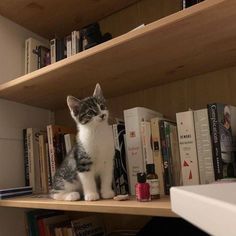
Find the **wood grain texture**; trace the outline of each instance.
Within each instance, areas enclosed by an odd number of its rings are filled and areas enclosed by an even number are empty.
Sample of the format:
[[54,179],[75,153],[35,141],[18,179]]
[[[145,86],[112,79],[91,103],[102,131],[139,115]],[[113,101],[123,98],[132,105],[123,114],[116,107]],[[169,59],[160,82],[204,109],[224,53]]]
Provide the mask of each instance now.
[[[204,74],[162,85],[117,97],[111,98],[107,100],[110,113],[110,119],[111,123],[114,123],[114,118],[118,117],[123,119],[123,110],[138,106],[141,106],[156,110],[162,113],[169,118],[174,119],[177,112],[185,111],[189,109],[199,109],[206,108],[207,103],[219,102],[224,103],[231,104],[236,106],[236,98],[235,94],[236,82],[236,67],[233,67]],[[68,108],[55,111],[56,124],[57,123],[69,126],[73,126],[74,122],[70,116]]]
[[0,0],[0,14],[22,26],[40,35],[49,39],[58,36],[65,36],[75,29],[79,29],[89,24],[97,21],[137,1],[138,0],[71,0],[67,1],[63,0],[38,0],[34,1],[30,0]]
[[208,0],[183,11],[171,15],[154,22],[139,30],[133,31],[90,49],[29,74],[11,81],[0,86],[0,97],[19,102],[45,108],[54,109],[65,107],[66,95],[71,94],[78,97],[83,97],[91,94],[96,83],[100,82],[107,97],[110,98],[160,85],[223,68],[236,65],[236,51],[235,45],[236,25],[230,23],[236,20],[236,2],[228,0]]
[[0,207],[10,207],[31,208],[50,209],[70,211],[92,212],[107,213],[126,214],[135,215],[158,216],[176,217],[176,215],[171,211],[169,198],[164,197],[159,200],[148,202],[138,202],[135,200],[122,201],[108,200],[102,200],[89,202],[83,201],[67,202],[69,201],[58,201],[42,197],[38,198],[38,197],[27,196],[29,197],[19,197],[13,198],[6,200],[0,200]]

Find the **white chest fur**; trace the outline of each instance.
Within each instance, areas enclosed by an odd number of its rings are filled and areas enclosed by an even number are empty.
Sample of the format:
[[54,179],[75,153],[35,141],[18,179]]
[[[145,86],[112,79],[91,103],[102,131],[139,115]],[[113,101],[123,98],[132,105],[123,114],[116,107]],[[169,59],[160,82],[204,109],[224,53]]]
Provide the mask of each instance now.
[[85,149],[86,153],[91,157],[94,164],[94,167],[96,172],[100,172],[104,166],[105,163],[113,163],[114,151],[114,144],[112,131],[112,127],[110,126],[105,122],[100,122],[102,123],[95,125],[97,126],[88,125],[84,126],[80,126],[79,129],[78,137],[80,141]]

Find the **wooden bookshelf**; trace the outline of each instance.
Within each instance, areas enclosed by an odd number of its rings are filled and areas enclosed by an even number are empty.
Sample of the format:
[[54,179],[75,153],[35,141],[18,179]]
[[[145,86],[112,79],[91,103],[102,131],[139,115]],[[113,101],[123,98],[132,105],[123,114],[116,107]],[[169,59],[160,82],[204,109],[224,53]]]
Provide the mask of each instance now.
[[140,29],[128,33],[107,42],[85,51],[24,76],[0,85],[0,97],[18,102],[40,107],[44,108],[55,109],[66,107],[66,97],[69,93],[75,96],[82,97],[90,95],[97,81],[101,83],[104,93],[107,98],[113,97],[144,89],[200,74],[236,65],[236,49],[235,45],[236,35],[236,25],[231,23],[236,20],[236,13],[234,10],[236,6],[236,2],[227,0],[207,0],[190,8],[176,13],[152,23]]
[[57,201],[55,200],[37,196],[28,196],[26,197],[17,197],[5,200],[0,200],[0,207],[9,207],[26,208],[30,208],[49,209],[71,211],[90,212],[107,213],[126,214],[135,215],[158,216],[173,217],[177,217],[177,215],[171,211],[170,201],[168,197],[164,197],[158,200],[153,201],[149,202],[139,202],[135,200],[122,201],[108,200],[102,200],[89,202],[81,201],[70,202],[66,201]]
[[58,36],[64,36],[73,30],[78,29],[103,18],[138,1],[136,0],[88,0],[72,0],[68,1],[62,0],[50,0],[30,1],[26,0],[16,1],[0,0],[0,14],[22,26],[36,33],[49,39]]

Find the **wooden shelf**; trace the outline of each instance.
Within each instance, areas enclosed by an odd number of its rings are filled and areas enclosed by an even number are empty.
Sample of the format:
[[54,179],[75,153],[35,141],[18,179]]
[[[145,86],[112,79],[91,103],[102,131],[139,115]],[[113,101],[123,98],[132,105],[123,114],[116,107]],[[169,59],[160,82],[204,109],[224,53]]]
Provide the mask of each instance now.
[[58,201],[50,199],[44,197],[32,196],[28,196],[26,197],[18,197],[5,200],[0,200],[0,207],[6,207],[29,208],[51,209],[58,210],[74,211],[89,212],[110,213],[121,214],[142,215],[151,216],[156,216],[177,217],[171,210],[169,198],[166,197],[161,199],[149,202],[138,202],[135,200],[122,201],[108,200],[102,200],[89,202],[81,201],[70,202],[64,201]]
[[100,82],[104,91],[105,97],[109,98],[148,88],[181,79],[236,65],[236,24],[231,23],[236,21],[236,1],[224,0],[207,0],[203,2],[185,10],[181,11],[152,23],[140,29],[133,31],[90,49],[29,74],[0,85],[0,97],[18,102],[40,107],[52,109],[64,108],[66,105],[66,96],[69,94],[79,97],[83,97],[91,94],[96,83]]
[[128,6],[133,3],[137,2],[137,0],[101,0],[97,1],[93,0],[72,0],[68,1],[62,0],[45,0],[35,1],[23,0],[19,1],[15,0],[14,1],[2,0],[0,2],[0,14],[22,26],[36,33],[49,39],[55,37],[55,35],[60,36],[65,36],[75,29],[79,29],[89,24],[97,21],[119,10]]

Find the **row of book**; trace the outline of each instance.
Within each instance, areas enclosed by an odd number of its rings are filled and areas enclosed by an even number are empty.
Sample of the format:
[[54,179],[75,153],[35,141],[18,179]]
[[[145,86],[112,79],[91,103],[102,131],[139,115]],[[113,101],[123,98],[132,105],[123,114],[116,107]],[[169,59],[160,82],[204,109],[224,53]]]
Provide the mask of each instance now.
[[130,109],[124,111],[125,128],[126,136],[126,153],[127,169],[130,193],[134,195],[138,172],[146,172],[146,164],[155,164],[155,168],[159,178],[160,194],[168,194],[171,186],[207,184],[219,181],[236,181],[236,107],[230,105],[217,103],[213,103],[207,105],[204,109],[184,111],[176,113],[176,121],[166,119],[161,113],[146,108],[138,107]]
[[66,127],[57,125],[48,125],[45,129],[33,128],[27,128],[23,130],[24,154],[25,178],[25,186],[32,186],[34,193],[48,193],[49,189],[50,189],[52,184],[52,180],[57,168],[70,150],[74,143],[75,139],[75,130],[71,128]]
[[[45,129],[33,128],[27,128],[23,130],[25,177],[25,186],[32,186],[34,193],[48,193],[51,188],[54,174],[66,156],[66,155],[71,149],[75,142],[76,130],[65,126],[50,124]],[[124,138],[125,129],[124,122],[117,121],[117,123],[112,125],[111,130],[113,128],[115,153],[114,164],[114,170],[113,187],[117,195],[118,194],[127,194],[129,190],[126,162],[125,147],[125,136]]]
[[219,180],[226,179],[224,180],[234,181],[236,176],[236,107],[231,105],[216,103],[206,105],[208,108],[192,111],[181,112],[176,114],[178,129],[179,143],[182,166],[183,183],[184,185],[195,184],[205,184],[212,183]]
[[[138,172],[146,172],[146,164],[154,164],[157,175],[159,176],[160,194],[169,194],[170,187],[174,186],[200,184],[208,184],[224,178],[234,178],[236,175],[235,155],[236,147],[236,107],[230,105],[220,104],[208,104],[207,108],[199,110],[180,112],[176,114],[176,121],[165,118],[160,112],[141,107],[137,107],[124,110],[124,121],[117,120],[116,124],[110,125],[113,132],[115,152],[113,186],[116,194],[128,194],[135,195],[135,186]],[[42,130],[34,128],[28,128],[23,131],[24,139],[25,172],[26,184],[32,186],[35,193],[47,193],[51,186],[53,177],[57,169],[74,143],[75,139],[76,130],[61,126],[55,125],[48,125],[46,129]]]
[[126,146],[127,144],[126,152],[128,176],[130,191],[131,196],[135,194],[135,185],[137,182],[137,172],[146,172],[146,164],[154,164],[159,180],[160,195],[169,194],[170,187],[181,185],[182,181],[181,178],[179,148],[178,143],[176,122],[172,120],[164,118],[160,112],[141,107],[138,107],[130,109],[124,111],[124,115],[126,134]]
[[66,214],[62,211],[46,210],[32,210],[25,213],[27,235],[32,236],[52,236],[50,235],[57,236],[77,236],[86,235],[90,236],[95,235],[105,235],[106,231],[102,218],[94,214],[90,216],[82,217],[73,219]]
[[65,37],[61,38],[58,37],[54,38],[49,41],[38,40],[34,38],[28,38],[25,42],[25,74],[29,73],[36,70],[44,67],[48,65],[69,57],[106,41],[112,38],[111,33],[106,33],[102,35],[99,24],[95,23],[87,26],[79,30],[75,30]]

